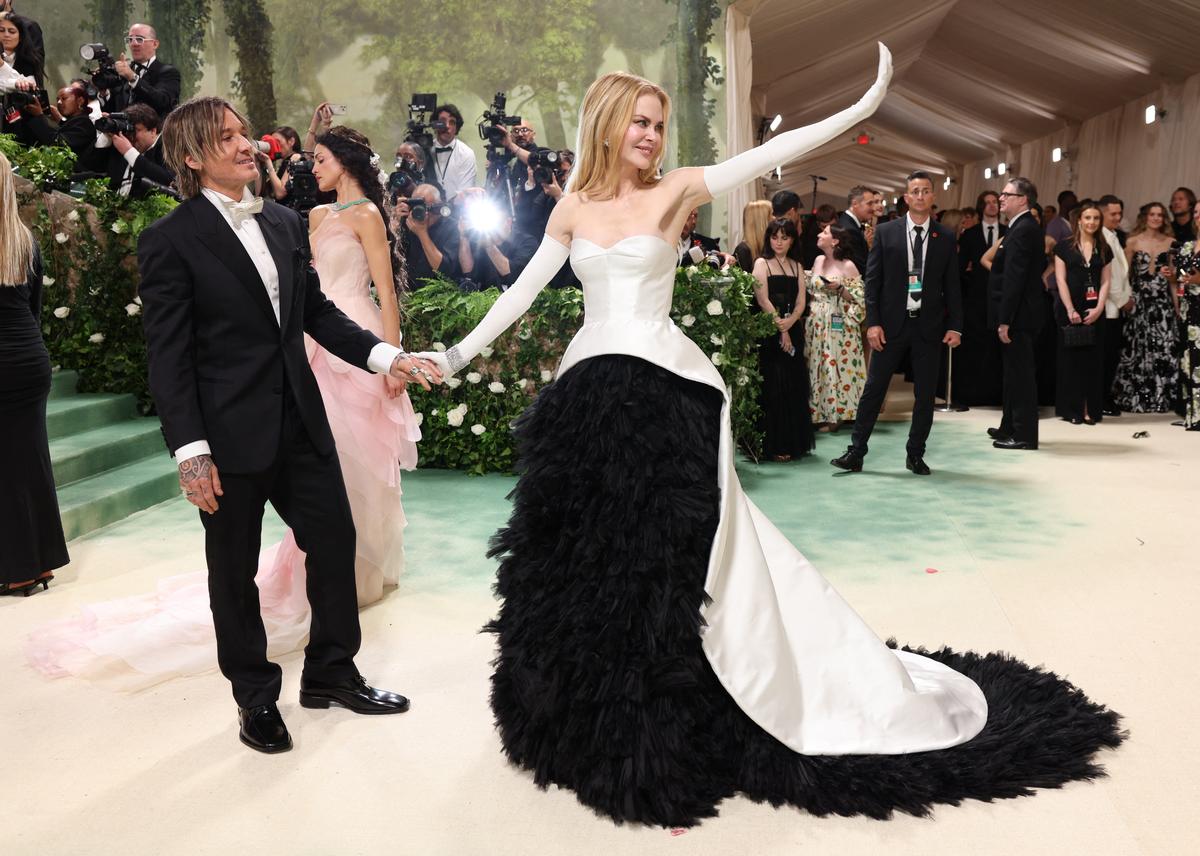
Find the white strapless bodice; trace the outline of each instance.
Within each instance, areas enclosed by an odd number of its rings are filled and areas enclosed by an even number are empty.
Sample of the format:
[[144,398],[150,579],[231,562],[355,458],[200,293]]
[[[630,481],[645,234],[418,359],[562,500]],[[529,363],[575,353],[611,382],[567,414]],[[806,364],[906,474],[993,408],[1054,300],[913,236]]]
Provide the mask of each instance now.
[[576,237],[569,248],[572,266],[583,285],[586,319],[565,352],[559,370],[560,376],[585,359],[616,354],[638,357],[688,379],[716,388],[724,397],[719,454],[720,517],[704,582],[710,601],[703,609],[703,650],[722,684],[747,715],[788,747],[805,754],[895,754],[939,749],[967,742],[982,729],[987,719],[987,702],[975,682],[936,661],[918,655],[890,650],[742,491],[735,468],[729,392],[710,357],[674,324],[670,316],[677,256],[674,248],[656,235],[634,235],[607,247]]

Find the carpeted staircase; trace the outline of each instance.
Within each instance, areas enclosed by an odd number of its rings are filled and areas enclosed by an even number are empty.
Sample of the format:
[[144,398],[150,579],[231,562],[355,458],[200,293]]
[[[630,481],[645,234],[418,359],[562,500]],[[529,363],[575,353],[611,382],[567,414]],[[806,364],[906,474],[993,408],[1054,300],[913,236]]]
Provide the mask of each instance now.
[[78,537],[177,495],[179,491],[175,464],[166,452],[157,419],[137,416],[134,396],[126,394],[83,394],[76,392],[77,373],[61,370],[54,375],[47,414],[47,424],[54,474],[63,526],[68,540]]

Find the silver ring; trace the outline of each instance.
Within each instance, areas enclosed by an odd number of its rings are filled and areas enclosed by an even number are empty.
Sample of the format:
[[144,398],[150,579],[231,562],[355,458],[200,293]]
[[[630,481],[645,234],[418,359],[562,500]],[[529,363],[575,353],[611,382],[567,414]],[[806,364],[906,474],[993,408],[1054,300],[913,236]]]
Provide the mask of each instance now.
[[423,371],[417,366],[413,366],[410,370],[410,374],[415,377],[419,376]]

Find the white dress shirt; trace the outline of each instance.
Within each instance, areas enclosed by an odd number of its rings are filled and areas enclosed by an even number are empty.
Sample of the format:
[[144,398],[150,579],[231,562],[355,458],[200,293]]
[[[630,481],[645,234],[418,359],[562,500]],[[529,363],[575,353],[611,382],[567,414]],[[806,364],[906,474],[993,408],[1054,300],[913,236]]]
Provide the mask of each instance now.
[[[914,223],[910,214],[906,214],[905,220],[906,224],[907,272],[911,272],[914,264],[914,242],[916,235],[913,227],[920,225],[922,229],[922,267],[920,273],[922,283],[924,283],[924,268],[928,258],[930,242],[931,227],[935,221],[931,215],[924,223],[918,224]],[[920,309],[920,301],[915,301],[909,296],[908,301],[908,309]],[[961,331],[953,330],[949,331],[961,335]]]
[[1124,250],[1115,232],[1105,227],[1101,231],[1113,254],[1110,276],[1110,284],[1105,306],[1105,317],[1112,319],[1118,318],[1120,314],[1120,308],[1128,302],[1132,294],[1128,276],[1128,264]]
[[437,148],[443,148],[435,143],[434,158],[434,172],[442,188],[444,201],[449,202],[462,190],[479,186],[476,175],[476,161],[474,153],[469,146],[456,137],[450,145],[451,152],[438,152]]
[[[232,204],[232,199],[206,186],[201,192],[218,210],[247,252],[265,286],[277,323],[280,321],[280,292],[278,271],[260,227],[254,216],[247,217],[240,223],[235,225],[227,204]],[[401,349],[386,342],[379,342],[368,355],[368,368],[373,372],[380,374],[388,373],[396,356],[402,353]],[[201,455],[211,454],[211,449],[206,440],[197,440],[181,447],[175,451],[176,461],[182,461]],[[252,201],[254,197],[249,188],[244,188],[242,202]]]
[[846,213],[858,226],[861,230],[864,227],[862,222],[857,217],[850,209],[846,209],[844,213]]
[[23,82],[35,85],[36,81],[31,77],[22,75],[14,69],[11,63],[6,61],[3,65],[0,65],[0,93],[8,93],[13,91],[17,88],[17,84]]
[[[993,246],[1000,238],[1000,225],[998,218],[990,222],[985,219],[981,221],[981,225],[986,248]],[[989,236],[989,229],[991,229],[991,241],[988,240]]]

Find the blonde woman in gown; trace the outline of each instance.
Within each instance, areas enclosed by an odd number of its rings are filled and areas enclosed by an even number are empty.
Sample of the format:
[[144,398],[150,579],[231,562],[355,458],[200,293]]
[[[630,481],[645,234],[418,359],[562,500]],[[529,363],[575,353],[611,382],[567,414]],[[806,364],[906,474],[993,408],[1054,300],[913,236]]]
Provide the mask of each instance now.
[[498,636],[491,702],[504,752],[539,785],[568,787],[586,805],[615,821],[686,827],[715,814],[721,800],[734,794],[814,812],[885,817],[898,810],[924,815],[935,804],[1014,796],[1100,774],[1093,755],[1121,741],[1117,717],[1059,678],[1003,655],[896,649],[884,643],[742,491],[734,464],[728,392],[710,358],[672,323],[670,315],[676,260],[674,241],[689,211],[846,132],[869,116],[883,98],[892,65],[882,46],[879,79],[858,104],[818,124],[785,133],[719,165],[660,173],[670,101],[660,86],[619,71],[595,81],[583,100],[576,167],[535,257],[474,330],[445,353],[419,355],[457,372],[522,315],[568,257],[584,288],[585,318],[550,383],[514,426],[522,466],[509,522],[491,544],[500,561],[496,589],[503,602],[489,629]]
[[[369,373],[346,363],[306,336],[307,355],[324,402],[356,528],[355,575],[359,607],[374,603],[397,584],[404,568],[403,532],[406,522],[401,503],[401,471],[415,468],[420,434],[407,391],[393,378]],[[177,676],[206,672],[217,667],[215,638],[209,605],[206,571],[162,579],[154,593],[92,605],[76,616],[35,630],[26,646],[30,663],[48,677],[81,676],[124,689],[135,689]],[[335,128],[317,146],[314,172],[323,190],[338,190],[338,203],[314,209],[310,215],[311,248],[323,291],[348,318],[388,342],[400,344],[399,318],[386,231],[380,212],[380,188],[366,140],[349,129]],[[256,581],[272,657],[301,648],[308,634],[310,614],[305,589],[305,557],[289,529],[280,542],[261,551]],[[374,279],[380,302],[370,293]]]

